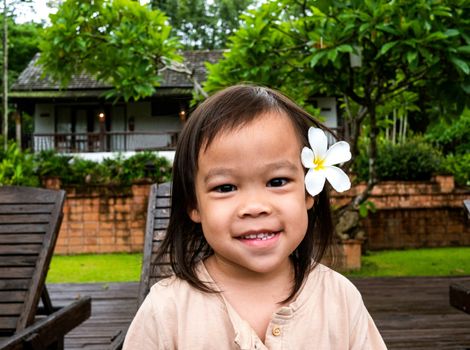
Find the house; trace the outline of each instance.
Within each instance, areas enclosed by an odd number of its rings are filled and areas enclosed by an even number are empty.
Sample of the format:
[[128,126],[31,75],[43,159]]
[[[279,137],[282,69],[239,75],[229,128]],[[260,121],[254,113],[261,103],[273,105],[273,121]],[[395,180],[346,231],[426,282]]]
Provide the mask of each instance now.
[[[25,135],[29,142],[28,146],[36,152],[43,150],[53,149],[65,153],[108,152],[121,152],[145,150],[163,150],[173,148],[187,114],[192,97],[193,83],[182,73],[166,70],[162,74],[162,82],[152,97],[136,101],[125,102],[121,100],[117,102],[105,99],[102,95],[112,86],[95,80],[85,73],[72,77],[67,89],[61,90],[58,84],[47,78],[41,78],[42,72],[41,67],[36,64],[40,54],[37,54],[22,73],[12,87],[10,95],[11,102],[16,104],[17,112],[33,115],[34,131],[32,135]],[[184,53],[185,61],[199,82],[204,81],[206,71],[204,62],[216,62],[221,56],[222,51],[193,51]]]
[[[103,97],[104,92],[109,90],[111,86],[95,80],[85,73],[72,77],[67,89],[61,90],[58,84],[45,77],[41,78],[42,72],[40,66],[36,65],[39,55],[37,54],[22,73],[12,87],[10,95],[11,101],[16,104],[18,114],[27,113],[33,117],[33,135],[25,135],[27,146],[36,152],[52,149],[65,153],[122,152],[146,150],[170,150],[174,149],[178,135],[187,116],[190,102],[192,98],[193,84],[184,74],[169,70],[164,70],[162,82],[152,97],[136,101],[125,102],[121,100],[115,103]],[[190,51],[183,53],[187,65],[193,72],[198,82],[204,82],[206,73],[205,62],[215,63],[222,55],[222,51],[205,51]],[[320,97],[313,100],[320,110],[327,126],[337,129],[337,115],[336,98]]]

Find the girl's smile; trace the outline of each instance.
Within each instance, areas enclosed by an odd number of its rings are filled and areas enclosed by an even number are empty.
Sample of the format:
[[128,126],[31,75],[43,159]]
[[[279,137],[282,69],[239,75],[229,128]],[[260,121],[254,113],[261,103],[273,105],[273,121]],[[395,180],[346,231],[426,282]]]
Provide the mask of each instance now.
[[281,234],[281,231],[275,231],[273,232],[269,231],[264,230],[260,231],[254,231],[244,234],[240,236],[236,237],[242,243],[259,249],[263,249],[269,248],[278,242],[278,240]]
[[239,272],[251,274],[267,274],[291,269],[290,256],[304,238],[308,224],[307,211],[313,204],[313,198],[306,195],[304,184],[304,170],[300,160],[301,145],[293,126],[287,116],[276,112],[272,112],[258,116],[252,121],[238,128],[220,134],[206,147],[201,148],[198,160],[198,168],[195,182],[197,202],[197,207],[189,211],[192,220],[201,223],[204,236],[214,252],[211,265],[217,267],[232,268]]

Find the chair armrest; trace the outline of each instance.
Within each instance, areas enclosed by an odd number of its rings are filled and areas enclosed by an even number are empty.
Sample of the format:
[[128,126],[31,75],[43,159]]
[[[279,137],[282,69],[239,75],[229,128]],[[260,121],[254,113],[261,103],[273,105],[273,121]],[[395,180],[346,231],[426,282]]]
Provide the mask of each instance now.
[[450,285],[449,290],[449,300],[451,305],[456,308],[470,314],[470,283],[455,283]]
[[126,331],[124,330],[120,330],[111,340],[111,346],[110,344],[109,350],[120,350],[122,349],[126,333]]
[[59,341],[71,330],[91,316],[91,298],[87,296],[82,298],[44,318],[39,320],[23,330],[16,333],[4,343],[0,343],[0,350],[12,350],[28,348],[35,349],[45,349],[50,345]]

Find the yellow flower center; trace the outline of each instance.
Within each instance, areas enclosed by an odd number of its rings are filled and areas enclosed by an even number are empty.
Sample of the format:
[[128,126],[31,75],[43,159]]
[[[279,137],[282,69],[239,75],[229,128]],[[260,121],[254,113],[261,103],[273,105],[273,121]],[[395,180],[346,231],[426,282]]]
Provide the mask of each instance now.
[[317,159],[315,158],[313,162],[314,164],[314,169],[317,170],[321,170],[325,168],[324,162],[325,164],[325,159]]

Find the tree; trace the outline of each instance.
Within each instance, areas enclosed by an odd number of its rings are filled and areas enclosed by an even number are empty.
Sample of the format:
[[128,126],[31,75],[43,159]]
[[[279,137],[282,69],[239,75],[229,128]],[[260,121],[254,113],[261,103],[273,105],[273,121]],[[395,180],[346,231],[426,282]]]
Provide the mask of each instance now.
[[16,23],[12,20],[9,24],[10,29],[9,48],[11,59],[9,63],[10,78],[12,83],[24,69],[39,50],[39,40],[41,33],[42,25],[37,23]]
[[2,83],[3,87],[2,98],[3,124],[4,150],[7,151],[8,141],[8,99],[9,81],[8,77],[9,73],[8,64],[8,53],[9,49],[8,36],[8,30],[9,24],[8,24],[10,13],[10,9],[14,9],[14,5],[20,2],[29,2],[29,0],[18,1],[14,1],[8,2],[7,0],[3,0],[3,24],[2,47],[2,73]]
[[215,0],[210,2],[203,0],[151,0],[151,6],[164,12],[169,16],[170,23],[174,29],[175,34],[180,36],[186,49],[219,49],[224,47],[229,36],[239,27],[240,23],[239,16],[244,11],[253,3],[253,0]]
[[[438,101],[449,110],[460,110],[470,102],[470,64],[469,60],[470,46],[469,28],[470,24],[470,3],[466,0],[435,1],[431,0],[358,0],[340,1],[311,0],[295,1],[280,0],[268,2],[243,17],[245,24],[230,38],[229,49],[220,62],[209,66],[209,76],[204,88],[210,92],[241,81],[251,81],[280,89],[301,103],[308,105],[311,98],[320,93],[324,93],[343,97],[347,121],[350,127],[349,141],[352,146],[353,157],[357,152],[357,144],[363,125],[367,124],[370,138],[369,163],[370,173],[367,190],[353,201],[355,206],[364,201],[377,181],[375,162],[377,155],[377,136],[379,132],[379,107],[407,91],[426,91],[427,97]],[[453,91],[449,95],[443,91]]]
[[161,11],[152,10],[132,0],[98,0],[91,2],[77,2],[73,0],[66,0],[59,8],[57,13],[51,16],[52,25],[44,30],[40,45],[41,55],[39,62],[43,65],[44,73],[61,82],[62,86],[66,87],[72,76],[84,71],[92,75],[99,81],[110,83],[113,87],[105,96],[110,97],[123,97],[126,101],[132,98],[136,100],[153,94],[160,81],[159,71],[168,61],[181,59],[177,53],[178,41],[170,36],[171,27],[166,24],[167,18]]

